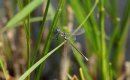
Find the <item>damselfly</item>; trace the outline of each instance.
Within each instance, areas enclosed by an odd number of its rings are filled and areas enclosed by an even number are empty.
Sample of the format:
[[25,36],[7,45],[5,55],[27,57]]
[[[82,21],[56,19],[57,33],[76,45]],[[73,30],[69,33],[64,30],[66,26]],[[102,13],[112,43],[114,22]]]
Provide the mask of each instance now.
[[80,54],[81,55],[85,58],[86,61],[88,61],[88,60],[87,56],[86,58],[84,54],[77,49],[75,45],[68,40],[67,33],[63,32],[58,28],[56,30],[56,34],[57,38],[57,40],[59,35],[63,37],[66,41],[70,43],[73,48],[77,50]]
[[[55,36],[57,40],[59,35],[64,37],[64,39],[66,39],[68,34],[70,35],[70,33],[67,33],[63,32],[58,28],[57,27],[55,33],[56,31],[56,36]],[[74,37],[85,33],[85,31],[82,27],[73,37],[74,40],[76,40],[76,37]],[[109,36],[105,34],[105,39],[108,40],[109,40]],[[96,34],[100,37],[101,36],[100,31],[99,34]]]

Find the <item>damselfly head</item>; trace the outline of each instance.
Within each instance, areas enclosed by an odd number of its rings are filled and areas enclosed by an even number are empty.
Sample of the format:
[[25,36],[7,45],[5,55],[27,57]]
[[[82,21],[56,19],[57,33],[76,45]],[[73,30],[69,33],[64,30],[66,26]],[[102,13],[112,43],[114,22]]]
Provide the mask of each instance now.
[[60,32],[60,29],[58,28],[56,28],[55,32],[58,33]]
[[64,36],[64,39],[67,40],[67,38],[68,37]]

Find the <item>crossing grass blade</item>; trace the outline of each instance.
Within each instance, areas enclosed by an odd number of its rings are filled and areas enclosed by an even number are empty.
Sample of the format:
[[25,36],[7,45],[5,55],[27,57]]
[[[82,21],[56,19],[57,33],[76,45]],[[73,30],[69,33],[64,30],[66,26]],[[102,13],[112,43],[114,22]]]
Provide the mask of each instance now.
[[[87,41],[89,41],[89,43],[88,44],[90,44],[92,47],[93,50],[96,52],[98,48],[98,47],[97,47],[99,43],[96,43],[97,41],[96,40],[98,40],[98,39],[94,39],[94,38],[97,38],[95,36],[97,36],[94,34],[92,26],[90,24],[88,20],[82,25],[85,30],[85,34],[87,36]],[[75,0],[74,2],[73,0],[70,0],[70,3],[74,11],[75,16],[78,22],[78,23],[82,23],[82,22],[86,16],[85,14],[85,11],[81,4],[79,4],[80,2],[79,0]],[[95,5],[97,5],[98,2],[98,0],[95,1],[95,3],[94,3],[94,7],[96,7]],[[89,15],[90,13],[89,11],[87,15]],[[93,12],[92,10],[93,10],[93,8],[92,9],[90,9]],[[88,18],[89,19],[90,17]],[[79,10],[80,10],[80,11]],[[92,14],[92,13],[91,13]]]
[[[88,20],[88,23],[89,21],[91,28],[92,26],[92,31],[94,32],[92,32],[94,37],[93,38],[95,41],[95,46],[97,46],[97,51],[100,47],[100,39],[98,34],[100,33],[98,26],[98,24],[97,19],[95,13],[98,11],[95,10],[91,15]],[[83,0],[83,4],[84,6],[83,7],[86,14],[88,14],[92,7],[93,7],[92,2],[91,0]],[[79,5],[80,5],[80,4],[79,3]]]
[[[88,19],[96,7],[98,2],[98,0],[97,0],[92,8],[88,14],[85,18],[85,19],[78,18],[83,21],[81,23],[70,36],[68,39],[70,43],[72,43],[74,45],[72,40],[70,40],[72,36],[76,34],[77,32],[83,25],[86,26],[85,24]],[[75,54],[76,58],[78,62],[82,68],[84,73],[86,74],[85,77],[86,79],[91,80],[92,80],[89,74],[88,75],[88,71],[86,67],[81,58],[82,57],[78,57],[81,55],[77,54],[80,52],[73,46],[72,45],[72,49]],[[83,13],[78,13],[81,14]],[[78,16],[77,14],[76,16]],[[83,17],[82,16],[82,18],[83,18]]]
[[58,46],[54,49],[48,53],[38,61],[33,65],[31,65],[33,66],[29,68],[18,80],[22,80],[26,79],[27,76],[30,75],[31,71],[32,72],[41,64],[51,55],[58,49],[65,43],[67,42],[65,41],[63,42]]

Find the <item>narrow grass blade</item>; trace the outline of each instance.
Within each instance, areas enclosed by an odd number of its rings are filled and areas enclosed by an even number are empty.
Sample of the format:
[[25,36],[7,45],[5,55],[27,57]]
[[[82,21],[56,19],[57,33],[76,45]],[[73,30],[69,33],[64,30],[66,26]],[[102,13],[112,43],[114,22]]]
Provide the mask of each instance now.
[[[117,54],[114,54],[114,56],[117,56],[120,52],[120,50],[121,52],[123,48],[124,50],[124,46],[126,39],[127,34],[128,35],[129,26],[130,22],[129,24],[130,16],[130,1],[128,0],[127,3],[126,7],[125,7],[123,15],[124,15],[121,20],[121,25],[120,26],[122,27],[118,28],[119,33],[118,31],[118,35],[117,33],[119,39],[118,42]],[[113,57],[113,61],[116,61],[116,58]]]
[[[108,16],[112,23],[112,26],[114,26],[112,27],[112,33],[109,40],[108,49],[107,49],[107,56],[109,57],[110,54],[112,49],[112,50],[113,44],[119,30],[119,23],[120,23],[120,20],[118,16],[118,13],[117,13],[117,0],[112,0],[111,3],[110,3],[110,1],[108,1],[106,2],[107,6],[106,6],[107,10],[106,11],[108,13]],[[112,4],[110,5],[110,4]]]
[[105,34],[105,24],[104,26],[105,22],[105,17],[104,13],[105,15],[104,10],[105,12],[104,5],[104,0],[100,0],[99,3],[99,10],[100,16],[99,21],[100,19],[99,23],[100,22],[99,26],[100,26],[101,35],[100,39],[101,37],[101,49],[100,50],[101,54],[99,56],[101,57],[98,57],[102,59],[99,60],[101,67],[100,65],[101,69],[100,67],[101,71],[101,77],[103,80],[108,79],[106,80],[110,80],[109,77],[110,79],[109,74],[109,70],[108,63],[108,59],[106,57],[106,47]]
[[[97,45],[97,50],[99,50],[100,46],[100,41],[99,34],[100,32],[98,26],[97,19],[96,15],[94,15],[96,11],[92,14],[91,15],[89,19],[90,27],[91,25],[92,29],[93,33],[92,31],[94,37],[93,38],[95,41],[95,45]],[[84,7],[83,5],[83,7],[86,13],[87,15],[91,9],[92,6],[93,8],[92,1],[90,0],[83,0]],[[98,13],[97,12],[97,14],[98,14]]]
[[[52,38],[53,32],[56,27],[56,25],[58,21],[58,19],[60,15],[61,11],[63,7],[64,3],[65,0],[60,0],[57,11],[56,12],[55,16],[51,25],[47,39],[47,41],[45,43],[45,47],[43,48],[41,57],[42,57],[47,54],[47,53],[49,49],[50,43]],[[40,78],[40,74],[41,76],[42,69],[44,65],[44,63],[42,64],[41,65],[38,71],[37,75],[36,80],[39,80]]]
[[128,0],[125,7],[123,14],[123,18],[122,16],[121,21],[120,28],[118,30],[117,39],[118,37],[117,45],[114,50],[113,52],[115,53],[112,55],[112,67],[113,67],[115,71],[117,76],[119,76],[120,75],[122,71],[121,71],[123,63],[124,63],[125,49],[126,41],[128,34],[129,29],[130,27],[129,28],[130,22],[129,24],[130,16],[130,0]]
[[85,74],[85,78],[88,80],[92,80],[89,74],[86,66],[82,60],[83,59],[79,56],[81,56],[77,50],[73,47],[72,48],[72,49],[77,60],[79,64],[83,70],[84,74]]
[[77,33],[79,29],[80,30],[82,27],[86,22],[90,16],[92,14],[98,3],[98,0],[96,0],[95,4],[94,5],[91,10],[85,18],[86,19],[83,19],[81,23],[75,30],[71,35],[70,37],[71,37]]
[[81,80],[85,80],[82,68],[79,69],[80,73]]
[[83,57],[83,59],[84,57],[87,62],[88,60],[89,59],[85,57],[84,54],[83,54],[78,50],[74,44],[75,44],[73,40],[70,38],[68,39],[67,40],[67,41],[70,45],[77,60],[79,64],[83,70],[84,74],[86,74],[85,77],[87,80],[92,80],[90,76],[86,67],[86,66],[82,60],[81,56],[80,58],[81,54]]
[[[71,5],[73,9],[78,22],[80,23],[84,23],[79,26],[81,27],[77,27],[80,29],[83,25],[85,30],[85,35],[87,36],[87,40],[91,43],[88,44],[92,45],[93,50],[95,51],[97,48],[96,41],[94,40],[97,40],[93,38],[95,38],[93,33],[91,32],[93,31],[91,26],[89,22],[87,21],[90,17],[94,11],[95,7],[96,8],[98,1],[98,0],[95,1],[94,5],[90,11],[87,15],[87,17],[85,17],[85,13],[82,7],[82,5],[79,5],[78,0],[72,1],[74,0],[70,0]],[[77,30],[76,31],[77,33]]]
[[[92,80],[89,74],[88,75],[88,71],[84,63],[83,64],[83,60],[82,62],[80,57],[78,56],[81,56],[77,53],[79,53],[76,49],[72,47],[73,52],[76,53],[75,55],[78,62],[82,68],[84,73],[85,73],[85,75],[86,79],[91,80]],[[74,29],[76,30],[70,35],[68,39],[72,39],[70,38],[75,35],[78,31],[79,29],[80,31],[80,29],[86,22],[96,7],[98,2],[98,0],[96,0],[95,4],[94,5],[91,10],[85,18],[86,19],[83,19],[82,23],[76,28],[78,29]],[[76,56],[76,54],[77,54],[77,55]]]
[[[27,17],[27,25],[26,30],[27,28],[26,32],[27,30],[27,69],[29,69],[31,65],[31,54],[30,56],[31,48],[31,43],[30,42],[31,38],[31,34],[30,21],[30,16],[31,18],[30,14],[30,12]],[[27,3],[28,5],[30,2],[30,0],[28,0]],[[28,80],[30,80],[30,74],[28,77]]]
[[40,31],[38,35],[38,39],[36,41],[36,45],[34,49],[34,50],[32,57],[31,64],[32,66],[34,62],[36,57],[39,46],[42,36],[42,35],[44,31],[45,26],[44,28],[45,21],[47,17],[48,10],[49,8],[50,0],[48,0],[47,3],[44,16],[43,17],[42,23],[40,27]]
[[8,76],[5,65],[4,64],[2,59],[1,58],[0,56],[0,64],[4,74],[6,80],[8,80]]

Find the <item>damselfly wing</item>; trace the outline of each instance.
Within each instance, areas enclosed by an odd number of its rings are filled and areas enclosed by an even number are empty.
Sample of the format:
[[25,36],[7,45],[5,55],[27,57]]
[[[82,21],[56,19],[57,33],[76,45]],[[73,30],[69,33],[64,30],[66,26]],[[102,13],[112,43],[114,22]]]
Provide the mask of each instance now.
[[[55,38],[58,39],[59,35],[62,36],[66,39],[67,36],[71,35],[72,31],[71,33],[67,33],[63,32],[58,28],[56,28],[55,33],[56,33]],[[85,30],[82,28],[79,30],[78,31],[73,37],[74,40],[76,40],[76,36],[77,36],[81,35],[85,33]]]

